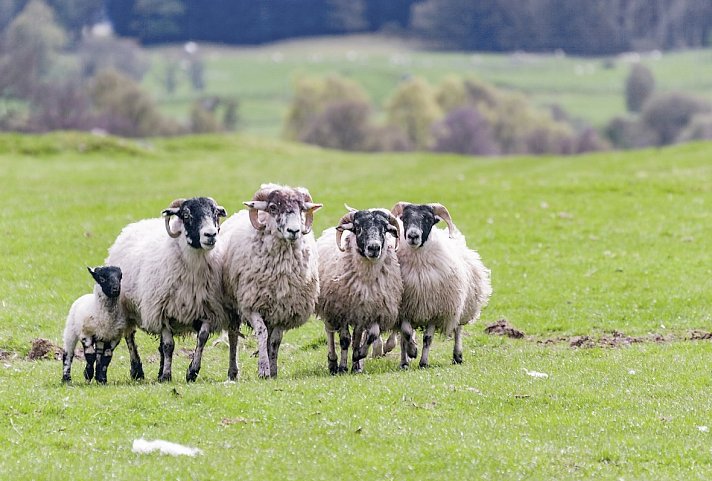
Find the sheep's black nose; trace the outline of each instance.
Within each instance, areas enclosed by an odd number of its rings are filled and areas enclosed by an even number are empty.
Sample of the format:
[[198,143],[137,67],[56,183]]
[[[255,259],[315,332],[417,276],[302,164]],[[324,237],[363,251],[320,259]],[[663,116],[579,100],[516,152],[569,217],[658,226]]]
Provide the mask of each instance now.
[[380,255],[381,247],[380,245],[376,244],[371,244],[366,247],[368,257],[376,258]]
[[300,231],[300,229],[287,228],[286,230],[291,236],[296,238],[296,237]]
[[407,234],[407,238],[410,239],[415,240],[419,238],[420,236],[420,235],[414,232],[410,232],[408,233]]
[[215,238],[217,234],[217,232],[208,232],[204,233],[205,237],[210,239],[211,238]]

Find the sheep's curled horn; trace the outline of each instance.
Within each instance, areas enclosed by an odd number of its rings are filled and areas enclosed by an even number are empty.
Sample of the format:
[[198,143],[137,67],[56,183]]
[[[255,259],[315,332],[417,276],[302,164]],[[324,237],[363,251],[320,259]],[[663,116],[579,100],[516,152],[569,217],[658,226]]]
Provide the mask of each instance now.
[[[448,229],[449,237],[453,239],[456,229],[449,213],[449,212],[445,206],[439,203],[429,203],[428,206],[432,208],[435,215],[447,223]],[[401,217],[406,206],[411,205],[411,203],[401,201],[394,206],[391,211],[392,214],[397,217]]]
[[[353,230],[353,220],[356,210],[346,206],[350,211],[341,218],[336,228],[336,240],[337,246],[341,252],[346,251],[342,246],[341,240],[344,230]],[[399,247],[401,230],[400,232],[400,225],[397,220],[396,217],[385,209],[377,209],[387,215],[389,224],[395,227],[396,231],[395,240],[396,240],[395,249],[397,251]]]
[[183,203],[186,199],[180,198],[171,202],[167,209],[165,209],[162,213],[165,219],[165,227],[168,234],[171,238],[175,238],[179,237],[181,233],[180,231],[176,232],[171,231],[170,224],[170,220],[174,213],[172,213],[173,209],[179,208]]

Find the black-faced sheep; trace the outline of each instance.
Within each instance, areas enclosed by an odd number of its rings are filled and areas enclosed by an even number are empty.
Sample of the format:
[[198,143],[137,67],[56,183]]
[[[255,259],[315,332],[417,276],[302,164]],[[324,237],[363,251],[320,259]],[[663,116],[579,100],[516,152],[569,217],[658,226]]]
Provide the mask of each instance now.
[[[422,353],[419,365],[427,368],[430,346],[436,329],[447,335],[454,334],[453,363],[462,363],[462,326],[477,319],[482,308],[486,305],[491,294],[490,271],[483,264],[478,253],[468,248],[462,235],[455,226],[447,209],[441,204],[415,205],[400,201],[392,210],[393,214],[403,221],[402,240],[406,244],[398,253],[404,288],[399,317],[401,330],[401,366],[405,368],[409,363],[409,359],[418,356],[413,336],[413,328],[424,328]],[[449,235],[433,226],[441,220],[447,222]]]
[[[389,332],[396,326],[403,288],[398,260],[396,252],[400,235],[398,220],[387,210],[383,209],[352,210],[341,218],[337,227],[325,230],[318,240],[320,289],[317,313],[325,324],[328,348],[328,366],[331,374],[346,371],[349,345],[353,339],[352,358],[352,372],[357,373],[363,370],[363,361],[370,346],[382,332]],[[340,361],[337,366],[335,332],[339,332],[339,342],[341,349]],[[394,237],[390,243],[387,234]],[[349,328],[353,328],[353,338],[350,334]]]
[[121,269],[115,266],[104,266],[106,267],[87,268],[96,283],[92,294],[87,294],[80,297],[72,304],[67,318],[64,333],[63,374],[62,381],[67,382],[71,381],[71,367],[77,342],[81,339],[86,363],[84,374],[86,381],[91,381],[94,376],[96,364],[96,379],[98,383],[107,383],[107,370],[112,358],[114,350],[124,335],[126,327],[126,319],[124,311],[119,301],[122,275]]
[[[244,203],[248,208],[235,214],[223,224],[221,251],[223,262],[223,282],[226,302],[232,319],[249,322],[258,340],[258,376],[263,377],[276,377],[278,352],[284,331],[296,328],[304,324],[313,312],[319,291],[317,250],[311,229],[314,212],[323,205],[314,202],[306,188],[294,188],[273,184],[264,184],[255,194],[252,200]],[[230,359],[236,354],[237,332],[230,330]]]
[[195,381],[200,369],[203,349],[210,333],[228,327],[222,301],[221,264],[214,248],[218,240],[219,218],[226,216],[226,211],[211,198],[197,197],[186,200],[178,199],[162,212],[164,219],[149,219],[130,224],[124,228],[109,251],[107,263],[121,267],[123,274],[121,299],[127,313],[130,328],[126,339],[131,358],[131,376],[135,379],[143,378],[143,370],[134,338],[135,326],[160,337],[160,356],[159,381],[170,381],[172,376],[172,358],[174,347],[174,334],[180,335],[195,331],[198,339],[193,358],[186,375],[186,381]]

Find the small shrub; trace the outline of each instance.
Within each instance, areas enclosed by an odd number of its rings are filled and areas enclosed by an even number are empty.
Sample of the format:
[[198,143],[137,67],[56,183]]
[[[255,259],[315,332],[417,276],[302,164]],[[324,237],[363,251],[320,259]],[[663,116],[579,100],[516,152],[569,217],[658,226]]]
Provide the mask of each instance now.
[[433,126],[435,139],[434,150],[438,152],[450,152],[471,155],[495,155],[499,153],[499,149],[493,137],[491,126],[481,113],[469,106],[451,111],[444,119]]
[[305,130],[300,138],[301,141],[329,148],[354,151],[365,150],[368,127],[368,118],[370,114],[370,107],[367,103],[349,101],[331,103],[323,112],[313,120],[309,128]]
[[575,153],[580,153],[602,151],[609,150],[610,148],[609,144],[601,137],[596,129],[589,127],[582,130],[578,135],[576,139],[574,150]]
[[644,65],[638,63],[634,64],[626,80],[625,89],[625,95],[627,108],[629,112],[640,112],[644,104],[652,94],[655,87],[655,80],[651,71]]
[[712,140],[712,114],[708,113],[700,114],[694,116],[684,130],[682,130],[677,140],[679,142],[687,142],[697,140]]
[[133,40],[110,37],[87,36],[82,41],[77,50],[82,75],[86,78],[90,78],[96,75],[101,70],[113,69],[122,73],[137,81],[141,80],[149,68],[149,64],[137,43]]
[[656,145],[666,145],[675,142],[680,134],[687,126],[695,115],[711,112],[712,107],[707,101],[688,94],[675,92],[654,95],[645,105],[641,113],[641,119],[645,126],[656,134]]
[[364,147],[364,151],[377,152],[400,152],[411,151],[413,148],[404,132],[397,126],[386,125],[384,126],[375,126],[369,127],[366,137],[366,143]]
[[55,130],[88,130],[95,126],[96,121],[91,112],[90,100],[82,84],[78,82],[67,82],[59,85],[46,85],[37,91],[31,103],[31,112],[28,124],[29,130],[37,132],[45,132]]
[[604,130],[605,137],[612,143],[615,148],[624,149],[642,148],[656,144],[656,134],[646,127],[646,125],[636,119],[621,117],[614,117],[606,126]]
[[421,79],[415,78],[400,85],[388,102],[386,108],[388,124],[400,127],[407,136],[410,143],[420,150],[428,147],[431,141],[431,125],[442,117],[442,111],[436,100],[435,92],[429,84]]

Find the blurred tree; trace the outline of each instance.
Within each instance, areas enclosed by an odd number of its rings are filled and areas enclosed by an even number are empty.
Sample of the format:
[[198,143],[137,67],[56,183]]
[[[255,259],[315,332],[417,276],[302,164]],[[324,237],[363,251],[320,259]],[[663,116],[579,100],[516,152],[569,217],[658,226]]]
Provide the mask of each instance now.
[[185,39],[185,6],[183,0],[135,0],[132,13],[133,19],[130,24],[131,32],[142,41],[173,41]]
[[443,113],[437,102],[434,89],[426,82],[419,78],[415,78],[401,84],[387,103],[386,107],[387,119],[388,124],[401,128],[411,143],[418,149],[425,149],[429,147],[432,137],[431,125],[442,117]]
[[651,71],[643,64],[638,63],[634,64],[626,80],[625,89],[626,106],[629,112],[640,112],[645,102],[652,94],[655,88],[655,80]]
[[289,139],[300,139],[311,126],[314,120],[325,111],[330,104],[337,102],[345,102],[349,101],[364,104],[370,104],[367,94],[360,85],[349,79],[334,74],[325,78],[303,77],[297,81],[294,94],[285,121],[284,136]]
[[3,41],[3,56],[0,60],[0,94],[26,98],[32,94],[33,90],[49,72],[52,63],[56,54],[63,46],[66,38],[63,31],[55,21],[52,9],[41,0],[31,0],[6,29]]
[[499,148],[492,134],[492,130],[486,118],[473,107],[461,107],[453,110],[446,116],[444,120],[434,125],[435,144],[433,150],[440,152],[450,152],[468,155],[495,155],[499,153]]
[[368,25],[365,16],[365,0],[327,0],[327,6],[328,12],[326,21],[327,27],[337,33],[365,31]]
[[77,42],[81,37],[83,29],[92,25],[100,20],[103,10],[103,2],[100,0],[50,0],[50,4],[56,13],[58,22],[61,24],[68,34],[72,43]]
[[666,145],[675,142],[680,134],[697,114],[706,114],[712,112],[712,107],[708,101],[685,93],[675,92],[655,94],[645,105],[641,113],[641,119],[644,125],[656,134],[656,145]]
[[353,151],[365,150],[366,141],[368,133],[368,126],[370,111],[370,105],[364,102],[350,101],[338,101],[329,104],[322,113],[312,120],[311,124],[303,132],[300,138],[301,141],[329,148]]
[[149,69],[149,62],[141,48],[134,40],[111,37],[104,37],[88,35],[82,39],[77,48],[82,77],[88,78],[93,77],[98,71],[112,68],[129,76],[135,80],[140,81]]

